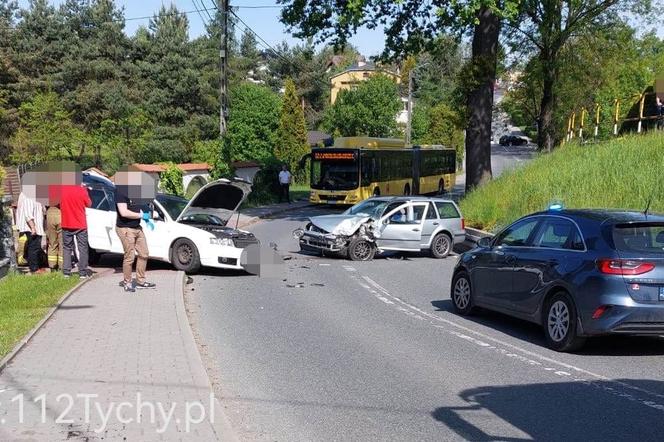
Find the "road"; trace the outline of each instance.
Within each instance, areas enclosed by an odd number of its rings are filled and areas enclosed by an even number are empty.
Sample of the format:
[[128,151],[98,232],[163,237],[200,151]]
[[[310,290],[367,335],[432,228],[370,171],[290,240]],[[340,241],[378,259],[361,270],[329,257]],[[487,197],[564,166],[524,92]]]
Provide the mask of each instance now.
[[456,256],[437,261],[424,255],[393,255],[364,263],[300,254],[291,233],[308,216],[325,210],[306,208],[255,225],[251,228],[263,242],[275,241],[286,259],[282,277],[272,279],[214,271],[194,277],[187,296],[194,323],[222,404],[240,440],[312,441],[345,440],[509,440],[661,440],[664,429],[664,341],[651,338],[605,338],[592,341],[581,354],[561,354],[545,349],[541,330],[530,324],[488,312],[466,319],[452,313],[448,287]]

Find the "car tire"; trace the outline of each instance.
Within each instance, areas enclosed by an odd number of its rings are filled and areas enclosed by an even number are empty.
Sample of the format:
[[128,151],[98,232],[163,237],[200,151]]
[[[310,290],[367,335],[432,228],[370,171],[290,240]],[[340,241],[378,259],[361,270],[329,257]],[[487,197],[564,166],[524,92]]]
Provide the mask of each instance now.
[[191,240],[185,238],[181,238],[175,241],[171,249],[171,263],[177,270],[181,270],[189,274],[197,272],[201,266],[199,253],[196,246]]
[[98,252],[94,249],[90,247],[88,249],[88,264],[92,266],[96,266],[99,262],[101,258],[101,253]]
[[434,258],[438,259],[442,259],[447,257],[452,250],[453,246],[452,238],[448,234],[444,233],[439,233],[433,238],[430,249],[431,254]]
[[355,237],[351,240],[348,246],[347,254],[349,259],[353,261],[369,261],[373,259],[376,252],[376,248],[374,244],[362,238]]
[[404,188],[404,195],[406,196],[410,196],[411,192],[410,185],[408,184],[406,184]]
[[563,291],[553,295],[546,304],[543,320],[543,326],[548,347],[559,352],[570,352],[580,349],[584,344],[586,339],[577,335],[578,315],[574,304],[569,294]]
[[443,195],[445,192],[445,187],[444,180],[442,179],[440,179],[438,185],[438,195]]
[[378,187],[376,187],[373,192],[373,196],[379,196],[381,195],[380,188]]
[[472,315],[475,311],[473,300],[472,288],[469,275],[466,271],[458,271],[453,278],[451,288],[451,294],[450,294],[455,312],[463,316]]

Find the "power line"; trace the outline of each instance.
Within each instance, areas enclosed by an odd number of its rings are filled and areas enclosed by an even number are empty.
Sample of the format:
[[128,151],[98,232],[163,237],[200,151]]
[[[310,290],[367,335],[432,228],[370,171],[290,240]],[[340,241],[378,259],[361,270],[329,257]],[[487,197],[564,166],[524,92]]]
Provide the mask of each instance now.
[[196,0],[192,0],[194,7],[198,13],[199,16],[204,26],[206,26],[206,22],[199,8],[198,4]]

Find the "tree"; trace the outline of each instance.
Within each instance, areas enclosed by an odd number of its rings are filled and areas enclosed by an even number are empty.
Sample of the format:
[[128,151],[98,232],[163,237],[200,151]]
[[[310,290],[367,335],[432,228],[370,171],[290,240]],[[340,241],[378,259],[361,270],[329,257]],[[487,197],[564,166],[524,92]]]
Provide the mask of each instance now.
[[342,136],[361,136],[384,137],[395,136],[398,132],[396,117],[402,106],[398,92],[398,88],[392,79],[384,75],[375,75],[361,83],[355,89],[341,90],[335,103],[328,109],[323,126],[330,132]]
[[179,196],[184,196],[183,179],[183,172],[177,165],[171,162],[168,162],[163,164],[166,168],[160,175],[160,188],[166,193]]
[[274,150],[274,155],[279,161],[290,165],[290,170],[295,171],[300,160],[309,151],[309,147],[307,143],[307,132],[303,109],[300,100],[297,95],[295,85],[292,79],[288,78],[285,83],[285,90],[276,144]]
[[343,46],[349,37],[360,27],[376,28],[379,23],[386,26],[386,44],[383,58],[401,59],[410,54],[415,54],[433,47],[436,39],[444,29],[462,30],[473,29],[472,56],[467,74],[473,74],[476,81],[468,83],[467,96],[468,117],[466,143],[467,159],[466,186],[468,190],[491,179],[490,143],[493,100],[492,88],[494,83],[498,52],[498,41],[501,19],[516,14],[519,0],[464,0],[458,1],[436,0],[425,2],[418,0],[405,0],[396,2],[391,0],[361,0],[350,2],[341,2],[333,0],[279,0],[286,5],[282,12],[282,20],[297,37],[317,37],[319,41],[331,41],[337,46]]
[[65,159],[75,161],[79,161],[83,156],[88,143],[85,134],[72,123],[70,114],[64,107],[58,95],[53,92],[39,93],[31,100],[22,104],[19,110],[20,114],[20,126],[11,141],[13,148],[12,160],[17,163],[36,162]]
[[414,110],[413,123],[413,137],[414,143],[421,144],[440,144],[448,148],[455,149],[457,154],[457,165],[462,163],[464,155],[464,138],[462,120],[462,116],[444,103],[440,103],[432,107],[420,106],[416,106]]
[[642,12],[647,11],[649,0],[559,0],[555,1],[539,0],[522,0],[519,13],[509,25],[518,31],[513,35],[518,46],[536,50],[538,57],[538,64],[541,71],[542,90],[538,120],[538,144],[540,148],[550,151],[556,143],[554,114],[557,104],[557,94],[556,87],[560,78],[561,66],[561,53],[570,39],[606,25],[613,25],[619,12],[638,6],[646,7]]
[[244,83],[231,88],[230,93],[231,102],[228,131],[224,141],[224,149],[230,161],[256,161],[263,163],[270,161],[273,157],[273,151],[277,140],[276,136],[279,126],[279,119],[281,107],[281,101],[278,95],[266,87],[248,83]]

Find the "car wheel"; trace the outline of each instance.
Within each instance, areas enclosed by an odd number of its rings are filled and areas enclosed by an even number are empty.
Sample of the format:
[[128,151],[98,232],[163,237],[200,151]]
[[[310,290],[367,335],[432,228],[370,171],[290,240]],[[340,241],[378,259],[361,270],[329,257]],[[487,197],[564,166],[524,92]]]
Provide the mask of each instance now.
[[439,195],[443,195],[445,191],[445,189],[444,180],[440,179],[442,180],[439,180],[438,189],[438,193]]
[[452,250],[452,240],[449,235],[443,233],[439,233],[433,238],[430,250],[433,257],[439,259],[446,258]]
[[549,347],[557,351],[568,352],[576,350],[582,347],[585,342],[585,338],[577,336],[577,314],[576,309],[569,295],[565,292],[557,292],[549,301],[546,305],[544,320],[544,327],[546,340]]
[[94,266],[96,266],[99,262],[101,257],[101,253],[98,252],[94,249],[89,247],[88,250],[88,264]]
[[353,261],[369,261],[373,259],[375,255],[376,248],[374,244],[364,239],[360,238],[353,238],[350,242],[348,249],[348,258]]
[[452,283],[452,291],[451,296],[454,309],[458,314],[466,316],[466,315],[470,315],[475,311],[472,296],[472,289],[468,273],[464,271],[460,271],[454,275]]
[[176,240],[171,249],[171,262],[177,270],[181,270],[187,273],[195,273],[201,268],[200,260],[200,256],[196,246],[191,240],[184,238]]
[[373,196],[379,196],[381,195],[380,188],[378,187],[376,187],[373,192]]
[[404,188],[404,193],[402,193],[406,196],[409,196],[411,194],[410,185],[408,184],[406,184]]

